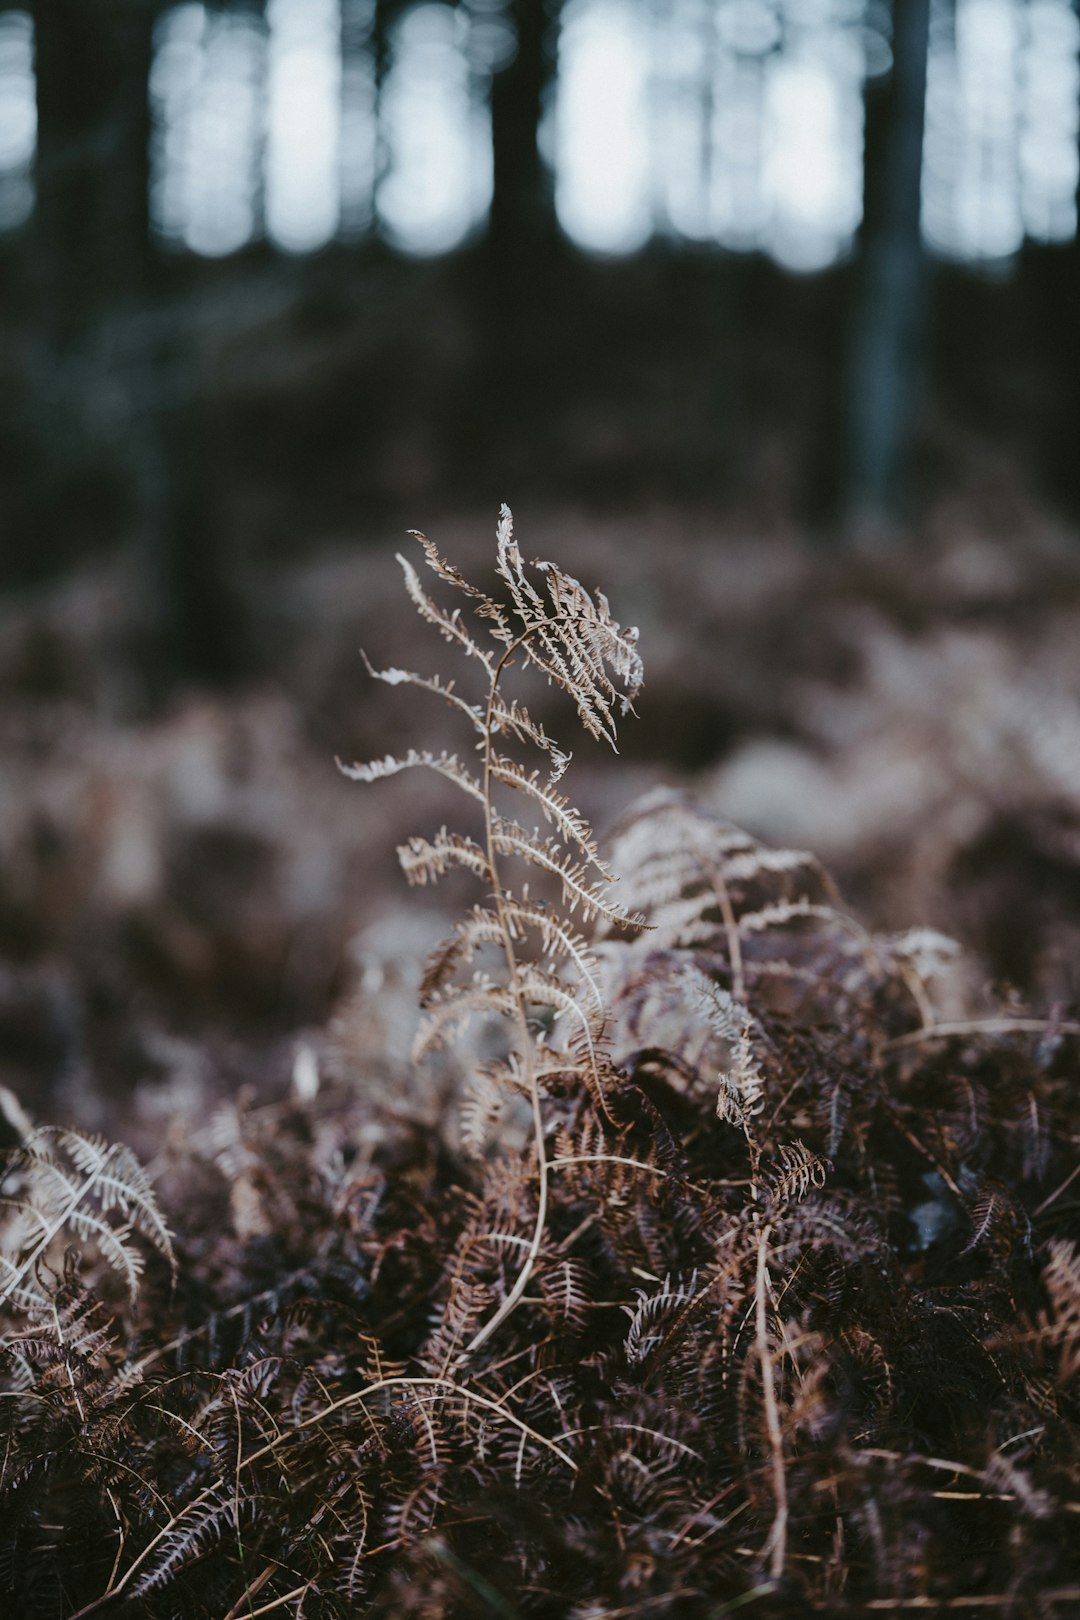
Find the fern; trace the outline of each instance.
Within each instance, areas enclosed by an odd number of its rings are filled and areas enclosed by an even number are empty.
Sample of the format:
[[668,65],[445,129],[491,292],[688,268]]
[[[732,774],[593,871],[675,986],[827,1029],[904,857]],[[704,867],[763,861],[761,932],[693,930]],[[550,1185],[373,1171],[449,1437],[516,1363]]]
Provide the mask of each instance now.
[[56,1272],[56,1256],[72,1239],[94,1247],[103,1261],[123,1279],[132,1302],[138,1293],[144,1261],[134,1237],[142,1238],[175,1267],[170,1235],[144,1170],[127,1147],[72,1130],[41,1127],[31,1130],[18,1150],[8,1154],[0,1170],[0,1303],[22,1315],[48,1314],[51,1289],[42,1279],[51,1264]]
[[641,676],[635,641],[568,575],[521,560],[506,516],[499,526],[494,594],[474,586],[426,540],[404,576],[410,600],[463,667],[461,679],[373,669],[385,683],[433,696],[463,736],[348,769],[365,782],[420,768],[458,789],[469,823],[404,840],[401,864],[417,884],[467,870],[480,890],[426,964],[416,1053],[451,1043],[474,1017],[491,1039],[466,1048],[458,1118],[401,1058],[349,1046],[345,1019],[318,1083],[256,1105],[241,1095],[162,1149],[170,1206],[185,1212],[172,1283],[170,1237],[149,1182],[124,1148],[23,1123],[0,1182],[0,1609],[63,1620],[127,1614],[453,1620],[473,1613],[562,1617],[753,1612],[765,1620],[907,1612],[1072,1613],[1080,1583],[1074,1524],[1080,1497],[1075,1022],[987,1010],[970,998],[980,976],[942,934],[869,935],[805,851],[775,850],[688,800],[655,792],[625,815],[611,852],[601,850],[565,787],[569,754],[509,686],[516,675],[552,681],[594,737],[609,739]]
[[[510,599],[501,603],[471,584],[424,536],[417,535],[426,563],[443,584],[464,595],[478,629],[467,623],[459,606],[447,612],[426,593],[412,565],[400,558],[408,593],[421,617],[484,672],[485,686],[477,702],[460,697],[452,683],[428,680],[407,670],[368,668],[376,678],[433,692],[471,722],[483,767],[478,778],[453,753],[420,751],[341,768],[353,779],[368,782],[414,767],[434,769],[483,808],[483,843],[442,829],[432,842],[414,835],[398,852],[409,883],[435,881],[457,865],[474,874],[492,899],[473,909],[434,956],[424,979],[425,1018],[414,1051],[421,1057],[475,1016],[494,1016],[511,1026],[514,1058],[532,1109],[539,1186],[529,1253],[503,1303],[471,1340],[467,1352],[474,1353],[506,1320],[523,1297],[543,1242],[549,1175],[542,1104],[545,1068],[533,1020],[539,1008],[572,1025],[588,1053],[584,1081],[596,1104],[604,1108],[611,1069],[604,1050],[603,1009],[588,948],[570,922],[577,912],[585,923],[600,916],[610,926],[642,922],[608,899],[612,874],[601,858],[591,828],[557,786],[569,757],[517,699],[507,700],[502,683],[516,661],[535,669],[570,697],[588,734],[616,745],[615,709],[630,713],[643,678],[635,631],[620,628],[602,594],[592,595],[567,573],[547,562],[532,565],[542,589],[534,581],[514,538],[511,513],[503,507],[498,526],[495,570]],[[525,884],[513,886],[504,866],[508,860],[557,884],[557,908],[540,911]],[[546,835],[501,812],[495,802],[497,788],[518,796],[554,830]],[[501,948],[506,968],[502,982],[467,968],[479,950],[492,943]],[[509,757],[495,746],[500,736],[539,748],[547,775]],[[474,1101],[467,1114],[466,1136],[477,1148],[483,1135]]]

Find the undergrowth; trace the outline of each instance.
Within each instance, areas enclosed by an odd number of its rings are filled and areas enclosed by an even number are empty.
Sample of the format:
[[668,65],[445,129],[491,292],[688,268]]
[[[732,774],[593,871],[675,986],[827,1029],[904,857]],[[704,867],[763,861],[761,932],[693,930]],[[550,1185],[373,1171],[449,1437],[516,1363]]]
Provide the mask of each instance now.
[[436,697],[474,749],[413,750],[346,771],[367,782],[416,767],[438,771],[460,789],[473,830],[408,836],[399,853],[410,883],[471,874],[479,895],[426,966],[414,1060],[460,1091],[456,1125],[364,1093],[364,1076],[263,1109],[237,1103],[161,1148],[158,1194],[129,1151],[75,1131],[23,1130],[0,1181],[0,1595],[27,1616],[526,1616],[575,1617],[949,1613],[1048,1616],[1080,1612],[1080,1272],[1075,1091],[1079,1024],[1057,1017],[962,1017],[942,999],[961,967],[954,943],[929,929],[872,938],[846,910],[810,854],[769,848],[672,794],[655,793],[627,812],[606,859],[561,785],[570,757],[507,684],[531,672],[569,697],[587,733],[611,743],[642,682],[635,635],[560,568],[525,564],[503,511],[491,594],[419,539],[446,606],[402,563],[411,600],[476,683],[391,668],[371,673]]

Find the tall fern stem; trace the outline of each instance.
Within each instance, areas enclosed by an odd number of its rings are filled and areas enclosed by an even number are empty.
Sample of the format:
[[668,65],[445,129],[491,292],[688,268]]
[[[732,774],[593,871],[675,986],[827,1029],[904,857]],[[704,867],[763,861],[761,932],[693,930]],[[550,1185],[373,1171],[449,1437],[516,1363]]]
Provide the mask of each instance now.
[[538,1256],[546,1223],[549,1167],[543,1139],[544,1128],[537,1075],[524,998],[521,990],[512,933],[497,865],[493,797],[493,745],[494,711],[499,681],[513,654],[535,632],[528,630],[507,648],[495,668],[490,681],[484,732],[484,786],[486,847],[494,901],[499,922],[508,972],[508,983],[513,992],[520,1050],[532,1113],[538,1177],[537,1211],[531,1243],[524,1263],[508,1295],[495,1313],[476,1333],[459,1359],[459,1364],[476,1352],[510,1315],[524,1294]]

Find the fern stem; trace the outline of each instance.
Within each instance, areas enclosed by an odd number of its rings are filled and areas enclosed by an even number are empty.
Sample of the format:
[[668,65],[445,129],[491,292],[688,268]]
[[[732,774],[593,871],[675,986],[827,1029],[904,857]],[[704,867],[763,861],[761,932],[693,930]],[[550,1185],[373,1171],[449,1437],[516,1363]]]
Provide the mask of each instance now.
[[484,794],[487,855],[493,897],[499,922],[509,978],[508,986],[514,998],[520,1050],[532,1113],[538,1176],[537,1212],[531,1241],[526,1258],[510,1291],[494,1315],[480,1328],[458,1360],[458,1364],[475,1353],[512,1313],[524,1294],[539,1254],[547,1217],[549,1167],[543,1139],[544,1127],[534,1055],[504,893],[497,866],[493,796],[493,721],[499,681],[514,653],[538,628],[535,624],[508,646],[494,669],[490,680],[484,730]]
[[[271,1577],[281,1566],[275,1562],[265,1566],[263,1570],[251,1581],[246,1583],[244,1593],[224,1616],[224,1620],[239,1620],[242,1615],[248,1620],[252,1620],[254,1614],[268,1612],[264,1607],[259,1610],[252,1610],[253,1599]],[[298,1589],[283,1599],[275,1600],[274,1607],[305,1591],[306,1587]]]
[[716,863],[706,860],[706,866],[720,906],[728,947],[732,981],[732,994],[735,1000],[745,1004],[746,995],[740,931],[728,888],[721,869]]
[[[268,1614],[283,1607],[287,1604],[302,1599],[311,1588],[311,1582],[306,1582],[278,1598],[272,1600],[256,1609],[249,1609],[245,1620],[257,1620],[257,1617]],[[231,1611],[239,1614],[244,1611]]]
[[768,1245],[771,1227],[766,1225],[758,1236],[755,1296],[756,1344],[761,1372],[766,1425],[772,1457],[772,1469],[776,1509],[773,1523],[763,1551],[770,1554],[769,1573],[774,1580],[783,1575],[786,1553],[788,1506],[782,1435],[774,1381],[772,1353],[768,1344],[767,1297],[771,1286],[767,1267]]
[[[710,1196],[710,1188],[688,1181],[657,1166],[631,1157],[606,1153],[566,1155],[547,1162],[549,1171],[585,1164],[619,1164],[665,1180],[672,1179],[705,1197]],[[712,1183],[713,1187],[740,1185],[748,1185],[748,1181],[718,1181]]]
[[959,1020],[931,1024],[914,1031],[889,1039],[882,1043],[882,1050],[893,1050],[930,1040],[953,1037],[1021,1033],[1052,1035],[1080,1036],[1080,1023],[1019,1017],[1001,1017],[971,1020]]

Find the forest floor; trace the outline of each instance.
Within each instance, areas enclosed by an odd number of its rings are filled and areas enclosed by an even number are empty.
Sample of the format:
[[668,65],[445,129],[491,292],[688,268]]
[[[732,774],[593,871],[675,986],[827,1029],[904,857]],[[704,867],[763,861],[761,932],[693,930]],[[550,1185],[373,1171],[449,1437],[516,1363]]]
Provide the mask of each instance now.
[[[295,1050],[368,997],[367,1053],[407,1044],[420,961],[460,894],[406,894],[392,852],[402,836],[456,814],[449,793],[418,774],[368,790],[345,781],[334,765],[412,746],[463,746],[447,714],[371,682],[360,660],[437,668],[440,647],[423,644],[392,554],[416,542],[383,536],[320,546],[301,559],[261,565],[247,583],[248,640],[265,675],[228,693],[180,692],[152,706],[141,673],[146,631],[121,557],[0,603],[0,1078],[36,1113],[152,1138],[167,1118],[253,1083],[261,1094],[286,1085]],[[647,683],[616,760],[582,734],[569,780],[577,801],[601,833],[642,790],[665,781],[766,841],[813,850],[868,925],[889,931],[926,923],[955,936],[985,964],[987,980],[1040,1012],[1078,999],[1080,971],[1080,543],[1033,507],[1023,512],[1023,533],[1002,534],[978,512],[958,504],[939,509],[905,548],[832,555],[775,525],[765,537],[665,505],[616,521],[564,510],[517,513],[522,547],[604,587],[621,622],[639,624]],[[475,578],[491,573],[494,511],[433,520],[431,536]]]
[[[1080,544],[1032,507],[1017,535],[954,503],[904,546],[832,554],[778,525],[757,533],[660,503],[630,519],[518,511],[519,544],[605,592],[619,621],[639,626],[646,683],[614,755],[568,721],[566,691],[529,689],[532,718],[575,752],[561,787],[600,834],[620,823],[630,910],[651,906],[660,927],[610,939],[595,963],[574,936],[573,877],[545,897],[500,888],[492,858],[472,845],[499,911],[475,911],[440,959],[429,954],[478,896],[472,871],[407,894],[393,852],[410,834],[477,833],[474,801],[428,770],[359,785],[335,765],[427,748],[469,754],[458,711],[368,675],[363,662],[468,680],[403,590],[392,541],[328,543],[252,570],[240,593],[254,677],[225,691],[152,692],[150,630],[122,558],[8,599],[0,612],[0,1095],[4,1154],[0,1590],[50,1620],[110,1611],[137,1616],[516,1617],[721,1616],[752,1602],[763,1620],[961,1606],[1031,1620],[1076,1613],[1080,1340],[1074,1064],[1080,982]],[[515,1004],[498,979],[468,978],[470,926],[482,952],[501,937],[520,1016],[511,1044],[480,1040],[426,1066],[409,1058],[425,961],[431,1025],[459,994],[503,1015]],[[480,590],[494,589],[494,511],[435,517],[430,537]],[[585,1032],[565,1046],[544,1010],[570,1004]],[[521,938],[543,940],[543,967],[514,955]],[[577,962],[576,1001],[555,974]]]

